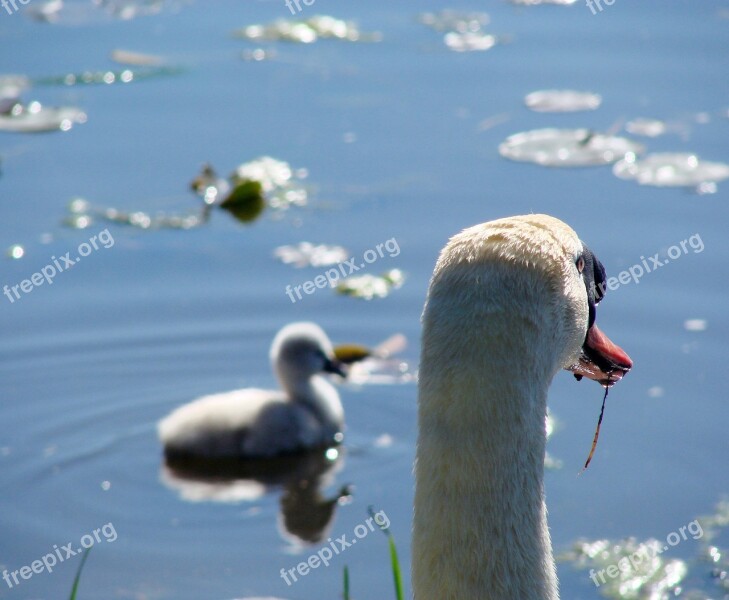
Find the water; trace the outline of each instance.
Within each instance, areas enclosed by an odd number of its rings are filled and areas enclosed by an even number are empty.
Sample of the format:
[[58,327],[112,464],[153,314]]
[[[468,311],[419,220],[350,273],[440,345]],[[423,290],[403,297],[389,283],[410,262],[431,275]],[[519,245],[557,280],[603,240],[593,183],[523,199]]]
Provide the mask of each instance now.
[[[586,6],[524,8],[498,2],[460,4],[464,10],[487,10],[500,43],[487,52],[450,53],[437,33],[416,22],[418,11],[442,9],[435,1],[412,5],[377,0],[343,10],[319,1],[306,11],[356,19],[363,30],[383,32],[382,43],[320,42],[310,45],[277,44],[273,61],[245,62],[239,53],[257,46],[232,37],[233,28],[290,16],[283,2],[193,3],[129,21],[95,18],[49,26],[0,10],[0,72],[39,77],[111,69],[110,52],[119,48],[163,56],[183,73],[125,85],[37,86],[23,96],[50,105],[78,105],[89,120],[66,133],[0,136],[2,213],[0,250],[20,243],[24,258],[0,260],[0,284],[14,286],[108,227],[115,245],[93,251],[71,270],[13,302],[0,298],[2,421],[0,432],[2,493],[0,567],[13,571],[112,522],[117,540],[99,539],[83,574],[80,598],[336,598],[341,593],[342,568],[348,564],[356,598],[393,597],[386,538],[375,531],[290,587],[279,576],[321,547],[298,547],[281,533],[277,492],[238,503],[189,502],[163,483],[155,423],[175,406],[204,393],[275,384],[266,359],[270,340],[281,325],[301,318],[318,321],[334,341],[374,344],[399,331],[411,341],[402,357],[417,360],[420,312],[435,257],[449,236],[467,226],[511,213],[548,212],[572,224],[613,275],[698,233],[704,245],[609,293],[598,314],[601,327],[632,356],[636,367],[610,394],[598,450],[587,474],[576,476],[588,452],[601,400],[600,387],[560,374],[551,389],[551,406],[560,424],[548,449],[564,466],[546,476],[553,545],[563,551],[577,538],[664,537],[710,509],[728,490],[725,392],[727,223],[726,186],[712,196],[641,186],[615,178],[608,167],[557,171],[501,159],[496,148],[510,134],[543,127],[610,129],[616,123],[641,117],[680,122],[685,133],[638,139],[654,152],[693,152],[708,160],[727,162],[728,33],[724,2],[616,2],[594,16]],[[343,463],[323,493],[330,498],[346,483],[354,486],[352,502],[337,509],[328,535],[340,537],[366,521],[368,505],[386,511],[408,577],[417,389],[412,385],[343,387],[348,426]],[[100,222],[80,231],[61,226],[69,200],[78,196],[119,210],[185,213],[200,205],[186,187],[206,161],[225,176],[241,163],[266,154],[309,170],[311,204],[243,226],[219,210],[207,225],[190,231],[145,231]],[[402,252],[368,266],[368,274],[399,267],[408,277],[387,299],[364,302],[319,290],[293,305],[283,290],[320,274],[318,269],[296,270],[273,259],[274,248],[303,241],[343,245],[356,257],[394,236]],[[593,113],[532,114],[522,99],[535,90],[564,88],[600,93],[604,103]],[[50,598],[67,596],[79,559],[72,556],[49,573],[37,573],[12,588],[0,582],[0,598]],[[599,598],[587,573],[559,564],[563,598]],[[670,550],[673,557],[691,558],[698,546],[690,539]],[[687,319],[706,319],[705,331],[687,331]],[[392,444],[375,443],[387,433]]]

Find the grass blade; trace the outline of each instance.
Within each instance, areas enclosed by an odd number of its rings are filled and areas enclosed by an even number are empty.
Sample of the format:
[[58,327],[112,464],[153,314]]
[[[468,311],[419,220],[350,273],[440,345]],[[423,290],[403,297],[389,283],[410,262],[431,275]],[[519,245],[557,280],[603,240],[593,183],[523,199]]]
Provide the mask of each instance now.
[[[388,538],[392,570],[396,596],[396,600],[404,600],[405,597],[403,591],[401,571],[394,538],[388,527],[380,526],[380,528]],[[368,510],[370,515],[375,521],[379,525],[379,523],[376,518],[373,507],[369,505]]]
[[394,539],[392,535],[388,530],[387,534],[388,536],[392,569],[397,600],[404,600],[401,571]]
[[69,600],[76,600],[77,592],[80,580],[81,574],[91,548],[87,548],[84,553],[80,564],[75,577]]
[[343,600],[350,600],[350,596],[349,573],[348,568],[345,564],[344,571],[344,587]]

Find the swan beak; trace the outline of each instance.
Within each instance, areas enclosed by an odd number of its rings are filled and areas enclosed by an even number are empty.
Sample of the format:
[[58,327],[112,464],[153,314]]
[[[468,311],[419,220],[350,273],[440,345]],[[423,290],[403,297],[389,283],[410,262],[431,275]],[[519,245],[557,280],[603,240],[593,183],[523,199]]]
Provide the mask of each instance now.
[[578,363],[568,368],[575,376],[578,381],[585,377],[597,381],[605,387],[610,387],[619,381],[632,368],[633,363],[629,356],[618,346],[609,339],[594,323],[589,329],[582,350],[582,354]]
[[324,372],[336,374],[346,379],[347,373],[344,363],[336,358],[331,358],[326,360],[323,370]]

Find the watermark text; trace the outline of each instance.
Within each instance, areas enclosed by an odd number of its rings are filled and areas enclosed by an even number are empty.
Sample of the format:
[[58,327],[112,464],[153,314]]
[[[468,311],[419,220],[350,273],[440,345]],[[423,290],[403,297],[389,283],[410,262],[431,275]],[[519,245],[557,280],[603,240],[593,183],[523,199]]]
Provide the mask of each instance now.
[[100,528],[94,529],[92,533],[83,535],[79,541],[80,546],[75,547],[73,542],[60,546],[54,544],[53,551],[46,554],[40,559],[33,561],[29,564],[12,571],[4,570],[1,577],[11,589],[20,584],[24,580],[28,580],[35,574],[39,574],[45,571],[52,574],[54,567],[68,559],[83,553],[84,550],[92,547],[103,539],[108,543],[114,542],[118,537],[113,523],[109,522]]
[[89,256],[91,252],[99,249],[99,244],[106,249],[113,247],[115,242],[109,230],[105,229],[90,238],[88,242],[81,243],[77,249],[77,255],[72,258],[69,251],[59,258],[51,256],[52,263],[45,266],[40,270],[18,284],[11,286],[3,285],[3,293],[11,304],[22,298],[21,293],[28,294],[34,289],[46,283],[50,286],[54,283],[53,279],[60,273],[71,268],[85,257]]

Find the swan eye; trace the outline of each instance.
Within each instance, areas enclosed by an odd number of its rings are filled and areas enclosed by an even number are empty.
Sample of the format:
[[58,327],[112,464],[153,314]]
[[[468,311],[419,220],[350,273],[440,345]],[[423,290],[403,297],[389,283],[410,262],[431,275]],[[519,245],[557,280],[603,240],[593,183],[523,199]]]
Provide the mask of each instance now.
[[583,256],[581,256],[577,259],[576,264],[576,266],[579,273],[583,273],[585,266],[585,261]]

